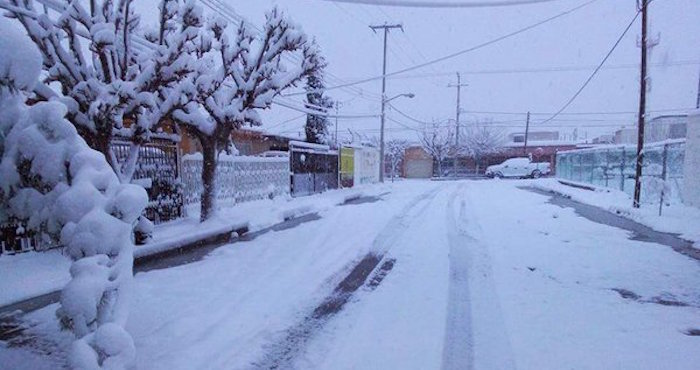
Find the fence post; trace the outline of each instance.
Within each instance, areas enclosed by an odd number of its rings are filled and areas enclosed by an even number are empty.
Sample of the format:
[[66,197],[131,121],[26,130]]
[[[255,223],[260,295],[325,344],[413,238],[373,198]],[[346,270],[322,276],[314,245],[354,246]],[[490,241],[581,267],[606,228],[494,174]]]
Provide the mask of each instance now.
[[666,185],[667,169],[667,160],[668,148],[668,144],[664,144],[662,160],[662,172],[661,176],[662,182],[662,186],[660,195],[659,210],[659,216],[663,215],[662,214],[662,210],[664,201],[664,193]]
[[582,173],[583,167],[583,155],[580,153],[578,153],[579,162],[578,181],[583,181]]
[[626,153],[624,145],[622,148],[622,154],[620,166],[620,176],[621,174],[620,190],[624,192],[625,179],[625,175],[626,159]]
[[606,149],[606,156],[605,169],[603,173],[603,174],[605,178],[605,187],[608,187],[609,183],[608,177],[609,163],[609,149]]

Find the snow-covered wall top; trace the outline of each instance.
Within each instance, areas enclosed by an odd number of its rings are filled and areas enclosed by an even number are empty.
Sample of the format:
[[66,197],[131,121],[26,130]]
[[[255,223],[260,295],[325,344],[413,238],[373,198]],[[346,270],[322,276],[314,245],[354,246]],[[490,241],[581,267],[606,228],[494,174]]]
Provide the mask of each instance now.
[[[636,145],[632,144],[607,144],[605,145],[598,145],[588,148],[567,150],[565,151],[561,151],[557,154],[581,153],[584,152],[592,152],[609,149],[620,149],[622,148],[632,150],[636,150]],[[680,144],[686,143],[686,139],[682,138],[680,139],[671,139],[650,143],[645,144],[644,149],[654,148],[661,147],[665,145]]]
[[[289,162],[288,157],[275,156],[275,157],[244,156],[238,156],[223,154],[219,154],[219,161],[230,162],[251,162],[270,163],[285,162]],[[203,157],[201,153],[193,153],[189,154],[183,155],[182,160],[203,160]]]
[[300,148],[311,149],[317,151],[329,152],[330,151],[330,147],[328,145],[322,144],[311,143],[299,141],[294,141],[294,140],[289,142],[290,149],[291,148]]

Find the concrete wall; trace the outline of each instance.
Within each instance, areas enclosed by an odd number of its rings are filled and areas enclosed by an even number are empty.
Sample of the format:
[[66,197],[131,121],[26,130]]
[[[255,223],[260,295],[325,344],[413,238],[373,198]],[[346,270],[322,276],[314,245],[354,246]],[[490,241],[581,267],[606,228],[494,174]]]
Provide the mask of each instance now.
[[700,110],[689,113],[687,128],[687,136],[684,169],[683,198],[684,203],[700,208]]

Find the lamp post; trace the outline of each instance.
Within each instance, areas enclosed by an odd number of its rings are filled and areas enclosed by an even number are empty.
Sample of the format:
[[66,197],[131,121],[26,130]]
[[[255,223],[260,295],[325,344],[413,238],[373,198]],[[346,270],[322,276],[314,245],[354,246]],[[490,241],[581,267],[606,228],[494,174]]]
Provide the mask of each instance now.
[[382,96],[381,115],[380,140],[380,163],[379,176],[380,182],[384,182],[385,161],[384,154],[384,146],[385,110],[385,105],[391,101],[400,97],[414,98],[416,96],[412,93],[403,93],[388,99],[384,96]]

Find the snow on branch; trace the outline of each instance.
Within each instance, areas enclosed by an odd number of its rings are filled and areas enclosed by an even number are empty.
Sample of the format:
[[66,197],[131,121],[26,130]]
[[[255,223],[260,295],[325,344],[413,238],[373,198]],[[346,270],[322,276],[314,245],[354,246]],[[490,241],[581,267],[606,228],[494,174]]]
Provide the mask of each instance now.
[[[192,88],[184,94],[186,103],[173,110],[173,117],[200,141],[204,158],[202,204],[201,219],[207,220],[215,208],[213,196],[217,157],[220,151],[228,149],[231,143],[231,133],[245,125],[256,126],[262,124],[258,110],[270,108],[274,98],[284,90],[297,84],[304,78],[320,69],[322,64],[317,45],[304,34],[299,26],[290,21],[282,12],[275,8],[266,14],[265,26],[259,35],[251,25],[243,21],[234,32],[229,32],[227,22],[219,17],[209,19],[193,42],[196,59],[192,76]],[[297,62],[284,62],[285,55],[292,61],[296,57]],[[193,11],[193,17],[202,13]]]
[[[3,6],[9,15],[20,23],[40,52],[46,76],[34,89],[35,99],[41,101],[58,100],[68,108],[66,117],[75,127],[90,147],[103,153],[114,170],[123,182],[128,182],[133,174],[135,159],[130,157],[124,164],[117,163],[109,145],[116,133],[138,146],[149,139],[154,127],[182,104],[182,96],[192,83],[186,78],[193,73],[195,66],[191,52],[196,48],[192,45],[203,23],[200,15],[190,15],[197,10],[192,2],[181,0],[163,0],[160,5],[159,30],[143,34],[139,26],[139,16],[133,12],[132,0],[94,0],[89,2],[58,0],[37,5],[33,0],[7,0],[7,6]],[[53,10],[45,14],[42,5],[47,5]],[[131,150],[132,155],[138,156],[138,150]]]

